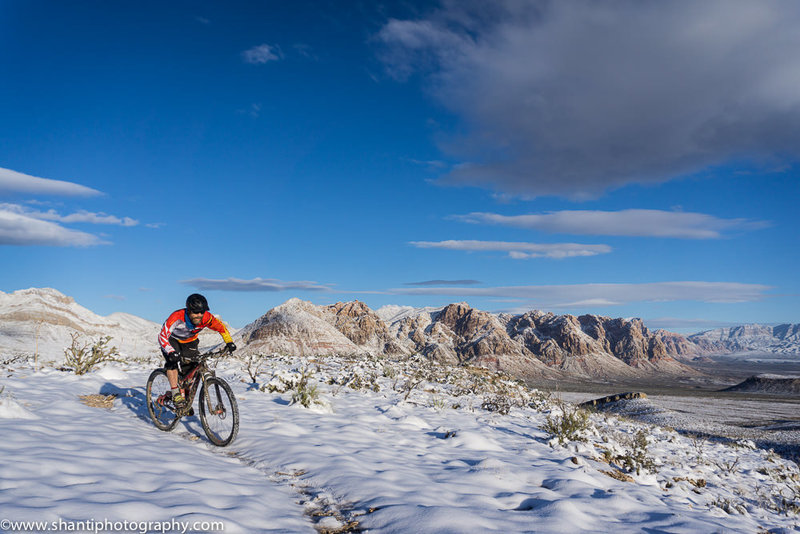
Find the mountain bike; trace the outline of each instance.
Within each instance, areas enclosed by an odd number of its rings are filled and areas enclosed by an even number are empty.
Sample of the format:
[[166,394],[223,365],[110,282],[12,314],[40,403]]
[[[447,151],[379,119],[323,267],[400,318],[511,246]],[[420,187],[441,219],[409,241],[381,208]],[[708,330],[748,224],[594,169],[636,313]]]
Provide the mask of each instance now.
[[190,360],[184,359],[179,366],[178,386],[183,392],[186,402],[178,405],[172,400],[171,388],[164,368],[155,369],[148,378],[146,389],[147,405],[149,413],[156,427],[164,431],[171,431],[182,417],[194,415],[193,402],[199,388],[199,416],[205,433],[211,442],[218,446],[227,446],[236,438],[239,425],[239,416],[237,402],[229,385],[222,379],[216,376],[214,371],[208,367],[207,362],[209,358],[222,356],[230,352],[226,347],[220,350],[206,353]]

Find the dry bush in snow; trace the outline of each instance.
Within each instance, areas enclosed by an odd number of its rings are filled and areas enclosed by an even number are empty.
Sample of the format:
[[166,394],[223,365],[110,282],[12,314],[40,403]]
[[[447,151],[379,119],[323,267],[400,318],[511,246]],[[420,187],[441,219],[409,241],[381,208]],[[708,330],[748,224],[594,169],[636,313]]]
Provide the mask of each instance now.
[[119,353],[116,347],[108,346],[112,336],[104,336],[93,342],[91,340],[80,342],[80,334],[76,333],[71,333],[72,341],[71,346],[64,350],[66,359],[65,362],[66,366],[72,368],[76,375],[82,375],[90,371],[102,362],[119,361]]

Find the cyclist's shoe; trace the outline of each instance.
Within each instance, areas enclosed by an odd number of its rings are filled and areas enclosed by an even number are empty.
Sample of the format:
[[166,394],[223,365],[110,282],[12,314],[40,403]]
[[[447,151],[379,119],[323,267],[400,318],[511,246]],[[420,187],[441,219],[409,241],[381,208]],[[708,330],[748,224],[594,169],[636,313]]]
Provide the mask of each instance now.
[[180,407],[184,405],[186,401],[185,397],[179,392],[172,396],[172,399],[174,403],[177,407]]

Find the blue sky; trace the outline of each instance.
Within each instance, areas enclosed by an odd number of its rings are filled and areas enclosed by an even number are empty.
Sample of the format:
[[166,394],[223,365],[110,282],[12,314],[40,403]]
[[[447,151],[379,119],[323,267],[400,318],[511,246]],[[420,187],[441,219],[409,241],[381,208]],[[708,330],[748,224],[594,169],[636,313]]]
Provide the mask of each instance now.
[[293,2],[0,2],[0,291],[53,286],[99,314],[123,311],[160,322],[194,290],[207,294],[214,312],[239,328],[292,296],[323,304],[358,299],[375,308],[386,304],[437,306],[461,300],[484,310],[520,312],[531,309],[644,318],[648,325],[687,333],[730,324],[800,322],[798,207],[800,144],[800,7],[791,2],[519,2]]

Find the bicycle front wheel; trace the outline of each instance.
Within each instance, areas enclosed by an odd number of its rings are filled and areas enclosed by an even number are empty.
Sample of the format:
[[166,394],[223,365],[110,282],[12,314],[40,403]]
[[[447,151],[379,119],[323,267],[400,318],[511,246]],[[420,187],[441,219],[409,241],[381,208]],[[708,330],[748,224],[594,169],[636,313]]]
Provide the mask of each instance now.
[[171,398],[171,388],[164,369],[157,369],[153,371],[148,379],[146,387],[146,395],[148,411],[156,427],[164,431],[170,431],[175,427],[179,419]]
[[229,385],[223,380],[217,377],[207,379],[201,391],[199,403],[200,413],[200,419],[205,432],[211,442],[218,446],[227,446],[234,440],[237,434],[239,425],[239,416],[237,402]]

